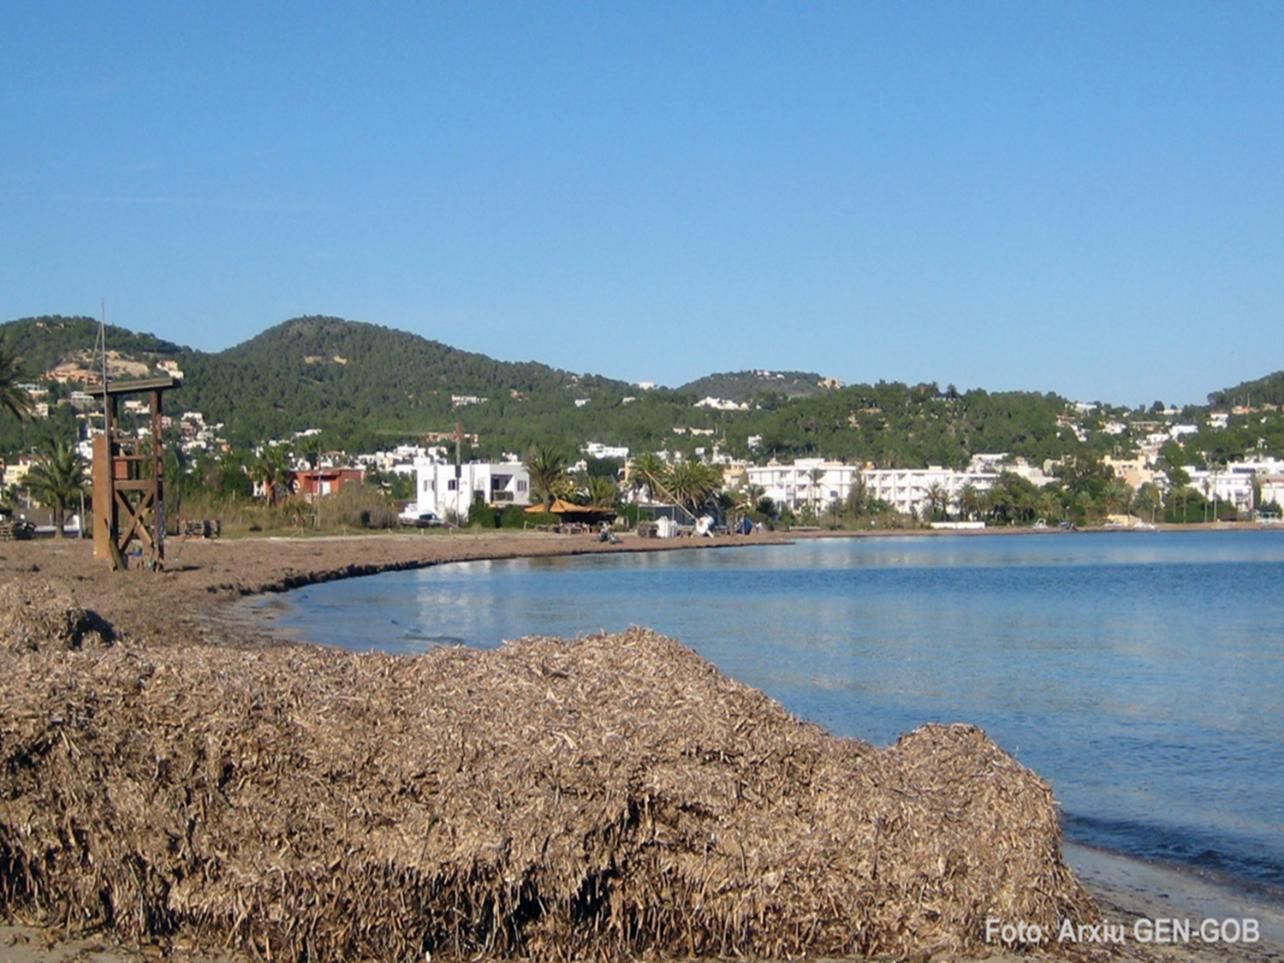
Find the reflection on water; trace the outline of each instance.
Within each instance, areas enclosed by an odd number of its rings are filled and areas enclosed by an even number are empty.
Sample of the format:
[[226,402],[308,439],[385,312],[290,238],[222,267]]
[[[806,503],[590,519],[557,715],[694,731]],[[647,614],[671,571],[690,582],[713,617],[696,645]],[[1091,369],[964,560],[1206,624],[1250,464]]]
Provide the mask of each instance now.
[[1067,813],[1067,830],[1080,838],[1143,855],[1163,856],[1284,885],[1284,600],[1284,533],[1155,533],[841,540],[734,550],[465,563],[309,587],[288,595],[296,607],[276,620],[315,641],[410,654],[445,641],[490,646],[529,634],[574,635],[646,624],[689,643],[730,675],[766,691],[792,711],[838,732],[883,744],[924,721],[970,721],[983,726],[1012,753],[1050,779]]

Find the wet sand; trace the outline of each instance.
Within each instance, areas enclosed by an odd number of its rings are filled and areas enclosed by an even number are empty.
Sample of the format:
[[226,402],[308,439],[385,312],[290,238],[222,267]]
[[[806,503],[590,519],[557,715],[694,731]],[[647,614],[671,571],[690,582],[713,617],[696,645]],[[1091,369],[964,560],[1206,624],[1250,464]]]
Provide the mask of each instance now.
[[[283,590],[322,581],[465,560],[632,551],[678,550],[786,542],[790,536],[776,533],[709,540],[642,541],[626,536],[619,545],[606,545],[589,536],[560,536],[530,533],[461,533],[421,532],[363,537],[306,538],[171,542],[166,572],[111,572],[104,562],[93,559],[88,541],[0,542],[0,581],[29,581],[63,587],[81,604],[109,620],[120,632],[148,645],[212,644],[239,647],[288,644],[262,627],[228,616],[229,603],[244,596]],[[1207,882],[1191,874],[1067,844],[1066,859],[1089,888],[1115,929],[1101,935],[1123,936],[1123,943],[1062,945],[1050,938],[1036,956],[1192,961],[1236,959],[1264,963],[1284,963],[1284,906],[1256,894]],[[161,959],[188,960],[194,963],[229,963],[243,958],[234,954],[202,952],[179,941],[163,946],[124,947],[105,937],[72,938],[12,922],[0,926],[0,959],[14,963],[123,963]],[[1196,933],[1203,920],[1217,920],[1215,943],[1177,941],[1158,944],[1150,920],[1188,920]],[[1228,940],[1231,929],[1220,921],[1256,919],[1258,941]],[[1028,959],[1031,955],[1006,953],[998,947],[992,959]]]

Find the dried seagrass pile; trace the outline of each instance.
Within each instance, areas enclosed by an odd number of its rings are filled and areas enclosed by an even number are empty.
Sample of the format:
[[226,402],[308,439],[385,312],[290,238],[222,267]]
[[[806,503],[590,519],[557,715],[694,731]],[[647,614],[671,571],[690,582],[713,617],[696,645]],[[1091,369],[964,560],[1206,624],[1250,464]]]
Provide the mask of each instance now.
[[78,607],[69,595],[50,585],[15,583],[0,585],[0,650],[19,652],[53,648],[76,649],[86,645],[109,645],[114,639],[113,629],[94,612]]
[[792,717],[760,693],[728,679],[683,646],[644,630],[572,641],[528,639],[486,652],[452,648],[409,659],[292,646],[258,653],[185,645],[145,650],[130,645],[0,644],[0,909],[78,928],[104,926],[129,939],[180,933],[279,960],[413,959],[488,954],[553,959],[631,955],[905,955],[980,949],[987,916],[1056,927],[1062,919],[1091,920],[1094,907],[1060,860],[1057,816],[1049,788],[972,727],[921,727],[885,750],[833,737]]

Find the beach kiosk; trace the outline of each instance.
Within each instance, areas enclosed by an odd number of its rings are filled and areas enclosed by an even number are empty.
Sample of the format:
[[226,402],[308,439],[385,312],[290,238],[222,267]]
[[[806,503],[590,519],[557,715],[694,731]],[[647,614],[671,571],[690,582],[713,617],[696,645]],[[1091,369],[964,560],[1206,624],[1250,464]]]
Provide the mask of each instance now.
[[[144,568],[157,569],[163,566],[165,525],[164,508],[164,454],[162,436],[162,393],[179,385],[170,374],[138,380],[109,382],[104,387],[104,432],[93,439],[92,490],[94,557],[111,560],[114,569],[126,568],[132,558],[139,558]],[[118,429],[120,398],[132,395],[146,395],[149,401],[150,445],[122,434]]]

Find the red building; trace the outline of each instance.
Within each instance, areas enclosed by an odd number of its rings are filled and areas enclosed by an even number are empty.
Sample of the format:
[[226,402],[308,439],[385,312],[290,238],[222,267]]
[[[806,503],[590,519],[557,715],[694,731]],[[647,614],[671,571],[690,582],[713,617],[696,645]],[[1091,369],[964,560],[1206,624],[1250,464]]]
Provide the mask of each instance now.
[[292,490],[310,501],[318,496],[324,496],[338,493],[346,484],[363,482],[365,470],[362,466],[351,468],[323,468],[294,471]]

